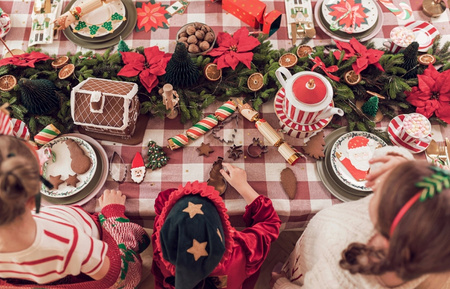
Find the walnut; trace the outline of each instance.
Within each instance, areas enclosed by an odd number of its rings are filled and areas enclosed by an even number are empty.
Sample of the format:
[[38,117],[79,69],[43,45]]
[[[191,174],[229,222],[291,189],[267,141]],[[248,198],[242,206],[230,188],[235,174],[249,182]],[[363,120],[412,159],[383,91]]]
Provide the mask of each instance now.
[[188,52],[191,53],[199,53],[200,51],[199,47],[195,44],[190,44],[188,48]]
[[207,25],[203,25],[201,29],[203,31],[206,33],[208,32],[212,32],[212,29]]
[[199,41],[198,40],[195,35],[191,35],[187,40],[188,43],[191,44],[195,44]]
[[195,33],[195,37],[196,36],[198,40],[203,40],[205,36],[205,33],[203,31],[199,30],[198,29]]
[[179,38],[184,37],[186,37],[187,39],[188,35],[185,30],[183,33],[182,31],[179,35]]
[[194,23],[196,30],[200,30],[202,28],[203,24],[201,23],[195,22],[197,23]]
[[196,29],[194,25],[189,25],[186,29],[186,33],[189,35],[193,35],[195,33]]
[[205,51],[209,49],[210,48],[210,44],[206,41],[202,41],[199,45],[200,49],[203,51]]
[[186,42],[187,43],[188,38],[186,37],[181,37],[177,40],[180,42]]
[[214,34],[212,32],[208,32],[208,34],[207,32],[204,38],[204,40],[210,43],[212,43],[214,40]]

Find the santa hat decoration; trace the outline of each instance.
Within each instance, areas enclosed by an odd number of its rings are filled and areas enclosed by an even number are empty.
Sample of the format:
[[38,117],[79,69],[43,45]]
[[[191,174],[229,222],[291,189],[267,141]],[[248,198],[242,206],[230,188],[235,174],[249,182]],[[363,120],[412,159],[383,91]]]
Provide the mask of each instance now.
[[348,144],[348,148],[349,150],[367,146],[369,142],[369,139],[365,137],[359,136],[357,136],[349,140]]
[[141,183],[143,181],[146,171],[144,161],[140,153],[138,151],[132,161],[131,170],[131,177],[133,181],[137,183]]

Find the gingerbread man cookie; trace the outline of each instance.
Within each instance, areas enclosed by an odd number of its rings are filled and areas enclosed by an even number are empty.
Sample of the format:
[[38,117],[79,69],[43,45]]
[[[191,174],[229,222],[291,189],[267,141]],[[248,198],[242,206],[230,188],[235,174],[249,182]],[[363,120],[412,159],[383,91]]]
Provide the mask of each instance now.
[[81,147],[75,141],[71,139],[69,139],[65,141],[65,142],[69,150],[71,159],[71,168],[75,173],[79,174],[83,174],[87,172],[91,166],[92,163],[90,158],[89,157],[85,155],[85,153]]

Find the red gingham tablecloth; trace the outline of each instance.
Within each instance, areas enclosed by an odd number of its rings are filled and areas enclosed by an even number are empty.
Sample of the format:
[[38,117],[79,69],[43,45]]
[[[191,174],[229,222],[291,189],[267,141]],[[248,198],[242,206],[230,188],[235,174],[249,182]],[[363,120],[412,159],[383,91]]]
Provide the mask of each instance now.
[[[294,166],[290,166],[278,152],[275,147],[269,147],[268,153],[257,159],[246,156],[246,149],[255,137],[263,138],[252,123],[239,116],[237,132],[233,132],[235,121],[225,126],[224,134],[229,136],[235,133],[235,145],[243,145],[244,155],[234,161],[228,158],[227,150],[229,146],[220,142],[209,133],[181,149],[172,151],[165,147],[165,151],[170,158],[168,165],[156,171],[147,170],[144,182],[138,185],[131,181],[129,173],[125,182],[118,184],[109,177],[103,188],[122,190],[127,196],[126,213],[131,219],[150,228],[154,215],[154,201],[160,191],[184,184],[189,181],[206,181],[213,162],[221,155],[226,161],[247,170],[249,183],[260,193],[270,197],[282,221],[282,229],[302,229],[316,212],[339,202],[326,188],[319,179],[316,168],[315,160],[309,157],[302,159]],[[130,49],[142,46],[147,47],[157,45],[165,51],[173,52],[175,45],[175,37],[180,27],[189,22],[203,22],[211,26],[215,32],[226,31],[232,33],[246,24],[222,9],[220,2],[213,3],[209,0],[192,0],[189,5],[186,12],[181,15],[175,14],[169,21],[170,29],[159,29],[154,32],[134,32],[125,40]],[[114,150],[121,155],[125,163],[131,164],[132,159],[136,152],[141,152],[145,160],[147,154],[147,142],[153,139],[158,145],[166,147],[168,138],[186,131],[192,124],[182,125],[178,118],[174,120],[151,118],[148,123],[142,144],[133,146],[104,141],[100,142],[110,157]],[[11,16],[12,28],[4,39],[10,48],[27,49],[31,26],[31,13],[34,1],[26,0],[1,0],[0,7]],[[428,21],[436,27],[442,37],[441,44],[450,40],[450,14],[448,9],[438,18],[427,17],[422,13],[421,1],[393,0],[397,4],[403,1],[409,3],[412,7],[414,20]],[[274,48],[291,48],[292,41],[288,40],[284,1],[263,1],[267,6],[266,11],[278,10],[283,13],[280,29],[270,39]],[[246,204],[240,195],[230,186],[223,196],[233,225],[237,227],[243,227],[242,215]],[[380,32],[372,39],[377,47],[381,47],[394,27],[408,23],[412,19],[400,20],[381,4],[385,22]],[[89,51],[71,43],[62,33],[53,44],[39,46],[44,52],[57,55],[64,55],[68,52]],[[280,172],[286,167],[291,167],[297,177],[297,193],[294,200],[289,200],[280,183]],[[276,130],[280,127],[273,109],[273,101],[262,106],[261,114]],[[317,37],[307,44],[313,46],[329,44],[331,40],[316,24]],[[450,129],[433,124],[433,138],[441,142],[445,136],[449,136]],[[215,151],[209,157],[199,156],[196,149],[202,142],[210,143]],[[98,210],[95,197],[84,206],[89,211]],[[300,140],[284,135],[285,141],[298,148]],[[213,112],[222,103],[215,103],[204,111],[205,116]],[[325,134],[331,133],[331,129],[326,127]],[[2,55],[6,52],[4,47],[0,46]],[[168,5],[174,2],[160,1]],[[384,122],[379,125],[385,127],[388,122]],[[422,152],[417,158],[425,158]],[[70,1],[64,1],[64,7]]]

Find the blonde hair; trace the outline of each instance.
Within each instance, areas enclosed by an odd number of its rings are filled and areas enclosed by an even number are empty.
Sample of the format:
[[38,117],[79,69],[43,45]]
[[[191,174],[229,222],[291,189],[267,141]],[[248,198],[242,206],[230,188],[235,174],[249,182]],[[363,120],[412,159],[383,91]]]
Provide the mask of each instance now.
[[426,162],[416,161],[406,161],[392,170],[380,190],[380,201],[377,213],[378,217],[376,227],[380,234],[389,239],[389,247],[384,250],[378,250],[365,244],[357,243],[350,244],[347,249],[342,252],[341,267],[348,270],[352,273],[357,273],[379,275],[389,271],[396,272],[399,277],[406,281],[417,278],[424,274],[450,271],[450,247],[448,241],[450,237],[450,189],[446,189],[432,198],[422,202],[416,202],[403,217],[393,234],[389,236],[390,227],[399,210],[403,207],[405,203],[421,190],[415,186],[415,183],[434,173]]
[[0,137],[0,225],[5,225],[10,223],[25,212],[25,205],[29,198],[39,193],[40,187],[40,167],[37,159],[35,155],[23,140],[4,135]]

